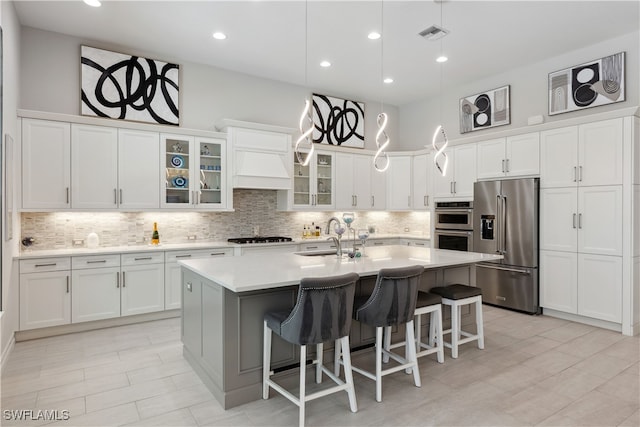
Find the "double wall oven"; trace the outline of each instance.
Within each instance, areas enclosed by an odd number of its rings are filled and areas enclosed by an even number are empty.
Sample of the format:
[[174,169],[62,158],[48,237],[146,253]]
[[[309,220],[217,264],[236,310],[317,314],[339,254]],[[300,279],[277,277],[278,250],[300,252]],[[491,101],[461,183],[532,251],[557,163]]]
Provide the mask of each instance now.
[[435,218],[434,247],[440,249],[445,249],[463,251],[472,251],[473,247],[473,202],[469,201],[455,201],[451,202],[437,202],[434,210]]

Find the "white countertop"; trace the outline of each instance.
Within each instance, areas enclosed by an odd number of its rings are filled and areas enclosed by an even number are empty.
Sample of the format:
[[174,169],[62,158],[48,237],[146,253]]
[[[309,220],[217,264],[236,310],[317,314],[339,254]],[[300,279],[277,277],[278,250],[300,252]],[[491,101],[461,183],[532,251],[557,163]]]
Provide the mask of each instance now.
[[[16,259],[26,259],[71,256],[101,255],[155,251],[189,250],[206,249],[217,249],[224,248],[281,246],[292,245],[315,242],[324,242],[329,236],[324,234],[320,237],[300,238],[296,238],[289,242],[256,243],[254,244],[241,244],[229,243],[225,241],[208,241],[161,244],[159,246],[145,245],[102,247],[91,249],[85,247],[53,249],[47,250],[22,250]],[[423,235],[405,233],[407,234],[373,234],[368,240],[398,238],[416,239],[429,241],[431,239]],[[347,239],[343,238],[343,246]]]
[[179,261],[182,266],[236,293],[274,288],[298,284],[303,277],[323,277],[355,272],[362,276],[376,275],[381,268],[395,268],[413,265],[421,265],[427,268],[447,267],[501,259],[502,255],[496,255],[435,249],[400,245],[366,248],[366,257],[350,259],[346,258],[338,259],[335,255],[317,256],[306,256],[284,253],[249,254],[239,257],[229,257],[217,259],[200,259]]

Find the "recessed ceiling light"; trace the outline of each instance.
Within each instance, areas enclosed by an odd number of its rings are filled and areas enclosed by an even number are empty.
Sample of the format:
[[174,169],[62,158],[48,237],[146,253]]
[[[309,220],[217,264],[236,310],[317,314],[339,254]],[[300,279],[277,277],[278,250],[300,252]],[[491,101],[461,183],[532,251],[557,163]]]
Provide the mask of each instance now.
[[384,83],[389,84],[394,82],[393,78],[388,77],[383,80]]
[[377,32],[373,31],[368,34],[368,38],[372,40],[376,40],[380,38],[381,36],[381,34]]
[[98,0],[83,0],[85,4],[86,4],[93,7],[99,7],[101,6],[101,2]]
[[220,32],[214,32],[213,34],[213,38],[217,40],[223,40],[227,38],[227,37],[224,33]]
[[442,55],[440,56],[435,60],[440,63],[443,63],[449,60],[448,59],[446,56]]
[[320,66],[326,68],[331,66],[331,62],[325,60],[321,62],[320,61]]

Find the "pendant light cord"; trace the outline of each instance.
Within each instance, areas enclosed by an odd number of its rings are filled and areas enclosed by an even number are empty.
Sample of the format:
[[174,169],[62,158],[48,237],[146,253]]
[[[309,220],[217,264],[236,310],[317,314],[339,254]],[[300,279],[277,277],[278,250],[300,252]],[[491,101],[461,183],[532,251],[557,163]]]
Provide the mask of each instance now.
[[[385,131],[388,121],[388,117],[384,110],[384,39],[386,36],[384,33],[384,1],[381,0],[380,17],[380,31],[382,35],[380,43],[380,66],[381,102],[380,101],[381,111],[377,117],[377,121],[378,129],[375,138],[377,149],[373,159],[374,169],[379,172],[383,172],[387,170],[390,164],[390,160],[386,150],[387,147],[390,143],[390,139]],[[384,159],[384,163],[382,165],[378,165],[380,158]]]

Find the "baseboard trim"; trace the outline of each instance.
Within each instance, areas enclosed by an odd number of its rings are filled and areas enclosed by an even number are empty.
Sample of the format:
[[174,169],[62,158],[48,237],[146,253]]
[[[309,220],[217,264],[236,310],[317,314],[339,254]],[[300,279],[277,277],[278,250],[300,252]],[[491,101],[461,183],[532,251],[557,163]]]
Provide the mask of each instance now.
[[14,334],[5,349],[3,349],[0,360],[0,376],[1,376],[11,352],[12,352],[16,342],[15,334]]
[[179,317],[182,310],[178,309],[115,318],[67,325],[63,325],[15,332],[15,341],[18,342],[41,338],[94,330],[145,322]]
[[554,310],[546,308],[544,308],[542,314],[548,316],[576,322],[585,324],[622,333],[622,325],[617,323],[596,319],[564,312]]

